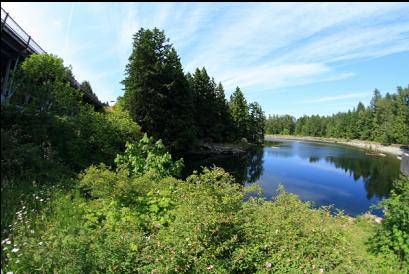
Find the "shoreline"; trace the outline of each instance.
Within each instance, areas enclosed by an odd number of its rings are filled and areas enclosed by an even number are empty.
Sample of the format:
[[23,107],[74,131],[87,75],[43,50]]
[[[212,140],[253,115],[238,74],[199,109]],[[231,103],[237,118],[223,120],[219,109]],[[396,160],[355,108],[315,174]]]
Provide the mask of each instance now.
[[[318,137],[305,136],[283,135],[265,135],[265,141],[288,140],[300,140],[321,142],[334,143],[347,145],[356,147],[381,153],[385,153],[389,154],[394,155],[401,158],[405,153],[408,154],[409,152],[402,147],[405,145],[399,144],[393,144],[389,146],[386,146],[376,142],[359,140],[352,140],[348,141],[343,139],[332,138]],[[379,156],[384,156],[383,154]]]
[[259,146],[254,144],[237,142],[238,143],[217,143],[203,142],[195,149],[188,151],[185,156],[202,157],[206,158],[211,157],[235,156],[245,155],[249,150]]

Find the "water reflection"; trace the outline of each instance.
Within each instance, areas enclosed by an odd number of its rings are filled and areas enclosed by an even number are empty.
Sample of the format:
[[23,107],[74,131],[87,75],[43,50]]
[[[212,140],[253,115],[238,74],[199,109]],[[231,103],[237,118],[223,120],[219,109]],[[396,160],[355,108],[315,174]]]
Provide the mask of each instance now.
[[264,164],[263,155],[263,148],[259,148],[249,152],[245,155],[237,156],[224,156],[214,157],[203,159],[185,159],[185,167],[182,175],[184,178],[191,174],[192,174],[193,170],[201,171],[203,167],[209,167],[216,166],[221,167],[234,176],[235,180],[239,183],[244,185],[246,183],[253,183],[257,181],[263,174],[263,162]]
[[325,160],[333,163],[336,168],[342,169],[346,172],[356,181],[362,178],[364,183],[367,194],[367,198],[370,199],[374,197],[382,198],[388,195],[391,189],[391,181],[399,176],[399,162],[391,158],[391,156],[387,157],[381,157],[371,156],[373,157],[352,158],[330,157],[326,157]]
[[263,162],[264,164],[263,155],[263,149],[259,149],[249,153],[247,159],[247,178],[246,182],[251,183],[253,183],[257,181],[263,174]]
[[[244,184],[258,182],[264,190],[263,196],[268,199],[276,195],[277,184],[283,183],[287,191],[297,194],[303,200],[313,201],[316,205],[326,205],[333,204],[347,213],[353,215],[359,214],[368,210],[371,204],[377,203],[381,199],[389,194],[392,181],[399,176],[399,161],[393,156],[382,157],[366,155],[364,151],[356,148],[338,144],[302,141],[284,141],[282,142],[267,142],[264,148],[253,151],[244,156],[231,156],[198,160],[190,159],[185,160],[186,167],[184,171],[184,176],[191,174],[193,170],[201,170],[201,166],[220,166],[233,175],[238,183]],[[380,215],[379,211],[374,213]]]

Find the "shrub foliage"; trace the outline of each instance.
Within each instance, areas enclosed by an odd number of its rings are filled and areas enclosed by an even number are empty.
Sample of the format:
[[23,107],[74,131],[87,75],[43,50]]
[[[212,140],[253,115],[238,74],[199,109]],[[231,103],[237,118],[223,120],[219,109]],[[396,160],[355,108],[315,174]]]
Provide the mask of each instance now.
[[294,195],[280,189],[280,195],[269,201],[258,198],[244,199],[247,193],[261,190],[256,186],[245,187],[234,183],[233,177],[220,168],[204,169],[202,173],[195,172],[184,181],[169,176],[177,174],[181,162],[173,162],[160,142],[155,142],[146,136],[137,144],[128,144],[126,152],[117,157],[118,168],[114,170],[103,164],[90,167],[79,176],[78,187],[69,192],[53,190],[50,202],[44,204],[40,203],[31,210],[25,206],[17,213],[10,237],[3,240],[4,271],[56,273],[199,273],[211,271],[218,273],[265,273],[269,272],[288,273],[376,273],[377,265],[372,265],[364,258],[356,255],[348,239],[348,219],[341,213],[332,217],[328,208],[312,209],[309,204],[301,201]]

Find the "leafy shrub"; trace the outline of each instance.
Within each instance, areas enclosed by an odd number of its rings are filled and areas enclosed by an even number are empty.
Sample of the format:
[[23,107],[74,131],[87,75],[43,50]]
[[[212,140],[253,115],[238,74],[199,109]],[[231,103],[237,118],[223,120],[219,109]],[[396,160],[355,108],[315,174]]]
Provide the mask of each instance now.
[[127,169],[129,175],[136,176],[154,171],[161,178],[168,176],[179,176],[183,167],[183,159],[173,162],[171,154],[167,151],[161,140],[155,142],[152,137],[148,137],[146,133],[145,133],[142,139],[137,144],[133,143],[127,143],[124,155],[118,155],[115,161],[119,167]]
[[[105,166],[90,167],[80,178],[81,191],[73,191],[68,194],[56,192],[53,200],[43,208],[30,214],[23,214],[21,221],[14,224],[12,236],[8,239],[11,243],[5,251],[5,271],[30,272],[37,268],[43,272],[86,273],[93,272],[115,273],[119,272],[162,273],[199,273],[211,270],[220,273],[286,272],[291,273],[318,272],[321,268],[335,273],[356,272],[360,261],[352,257],[348,249],[349,245],[344,234],[345,221],[342,215],[333,218],[326,209],[314,210],[293,195],[282,192],[273,202],[253,198],[243,203],[243,196],[250,190],[233,183],[233,177],[219,168],[205,169],[202,174],[195,173],[185,181],[168,178],[160,179],[149,174],[129,177],[124,170],[112,171]],[[11,247],[19,249],[13,253]]]
[[400,175],[402,176],[394,182],[393,189],[389,198],[385,199],[379,203],[378,208],[384,208],[385,215],[382,224],[378,229],[374,237],[370,242],[373,250],[378,253],[383,253],[387,254],[392,252],[398,255],[400,259],[401,267],[405,269],[409,270],[409,176]]
[[[310,204],[300,201],[296,195],[287,193],[281,187],[280,194],[270,201],[257,198],[244,199],[249,192],[261,190],[258,186],[244,187],[235,183],[233,177],[220,168],[204,169],[200,175],[196,171],[184,181],[169,176],[180,170],[181,161],[174,162],[161,144],[145,136],[138,144],[128,145],[125,153],[117,157],[118,168],[114,170],[106,165],[91,166],[79,176],[78,188],[68,191],[50,190],[51,200],[47,203],[35,203],[31,206],[25,205],[18,211],[9,236],[2,241],[2,265],[5,271],[28,273],[36,271],[47,273],[199,273],[211,271],[218,273],[376,273],[380,269],[395,273],[389,264],[377,263],[373,265],[371,260],[362,256],[350,244],[351,225],[348,218],[341,213],[331,216],[329,208],[312,209]],[[379,258],[394,260],[392,254]]]
[[94,164],[102,162],[108,165],[113,165],[115,156],[123,151],[127,141],[133,142],[141,139],[140,127],[130,118],[129,114],[119,109],[111,113],[95,112],[92,107],[81,103],[81,97],[78,91],[70,86],[69,79],[72,73],[70,68],[64,67],[62,59],[52,55],[32,55],[24,60],[13,76],[13,94],[1,108],[1,186],[2,194],[1,198],[2,218],[1,226],[2,234],[11,221],[10,216],[14,215],[18,201],[14,194],[18,193],[24,196],[36,191],[36,187],[55,184]]
[[51,54],[34,54],[25,59],[18,68],[13,76],[13,86],[12,88],[13,94],[10,99],[10,103],[23,107],[22,111],[39,113],[43,112],[61,115],[73,115],[79,112],[81,98],[80,91],[70,86],[69,78],[72,74],[71,68],[63,66],[63,59]]
[[[139,126],[130,119],[126,113],[112,112],[114,113],[104,113],[96,112],[89,106],[87,107],[83,106],[78,116],[72,117],[67,117],[60,119],[61,123],[61,127],[55,128],[60,132],[66,132],[65,135],[70,137],[59,136],[54,143],[62,150],[69,146],[71,148],[65,155],[67,163],[68,161],[77,172],[93,164],[104,163],[110,165],[114,164],[113,160],[117,154],[123,152],[126,141],[133,142],[139,140],[142,136]],[[59,134],[57,132],[54,136]]]

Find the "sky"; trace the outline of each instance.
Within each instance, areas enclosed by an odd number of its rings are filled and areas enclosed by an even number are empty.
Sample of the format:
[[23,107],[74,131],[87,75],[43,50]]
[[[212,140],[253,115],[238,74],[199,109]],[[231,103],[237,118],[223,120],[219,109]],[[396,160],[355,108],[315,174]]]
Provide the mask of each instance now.
[[185,73],[204,67],[210,75],[223,84],[227,99],[238,85],[249,102],[257,101],[262,107],[266,114],[289,114],[297,117],[314,114],[327,115],[354,108],[360,100],[367,106],[376,87],[382,94],[395,92],[397,86],[409,86],[409,3],[127,3],[20,3],[2,2],[2,6],[19,25],[46,51],[62,57],[66,66],[71,65],[77,81],[88,80],[101,101],[113,103],[124,91],[121,82],[124,78],[125,67],[132,49],[132,36],[141,28],[158,28],[164,30],[180,57]]

